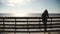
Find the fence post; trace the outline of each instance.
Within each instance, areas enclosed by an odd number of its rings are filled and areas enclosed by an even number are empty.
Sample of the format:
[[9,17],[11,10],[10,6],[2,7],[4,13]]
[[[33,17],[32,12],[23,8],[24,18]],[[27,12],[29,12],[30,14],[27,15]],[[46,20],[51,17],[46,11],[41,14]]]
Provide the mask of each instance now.
[[[50,22],[51,25],[49,26],[52,27],[52,19],[51,17],[51,24]],[[51,29],[52,29],[53,28],[51,28]]]
[[41,32],[40,26],[41,22],[40,24],[40,18],[39,21],[39,28]]
[[29,33],[30,34],[29,30],[28,19],[27,17],[27,27],[28,29],[27,30]]
[[5,28],[5,23],[3,18],[3,32]]
[[15,30],[14,34],[16,34],[16,18],[15,21]]

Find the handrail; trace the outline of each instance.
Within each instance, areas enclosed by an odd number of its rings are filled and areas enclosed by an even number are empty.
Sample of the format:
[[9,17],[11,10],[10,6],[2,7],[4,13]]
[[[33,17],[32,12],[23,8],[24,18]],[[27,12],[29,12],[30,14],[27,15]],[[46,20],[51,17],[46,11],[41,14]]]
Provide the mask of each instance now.
[[[2,19],[2,21],[0,21],[0,22],[4,23],[3,24],[0,24],[0,29],[2,29],[4,30],[0,30],[0,32],[45,32],[43,31],[45,30],[41,31],[29,31],[30,28],[31,29],[44,29],[44,24],[41,24],[42,20],[42,17],[0,17],[0,19]],[[47,29],[49,28],[53,29],[51,28],[60,28],[60,17],[50,17],[47,19],[51,19],[46,22],[51,22],[51,24],[45,24],[47,25]],[[47,30],[49,32],[55,32],[60,31],[60,29],[58,30],[59,29],[55,30]],[[16,29],[27,29],[28,31],[16,31]],[[15,29],[15,31],[10,31],[6,30],[6,31],[4,29]],[[29,24],[29,22],[33,22],[31,23],[35,22],[38,22],[38,24]],[[18,20],[20,21],[16,20],[17,19],[26,19],[26,21],[24,21],[22,20],[23,21]],[[14,19],[14,21],[9,20],[9,21],[6,20],[5,22],[5,19]],[[16,24],[18,22],[20,23],[24,22],[28,24],[23,24],[25,23],[21,24]],[[29,19],[38,19],[38,21],[34,20],[36,21],[33,20],[29,21]],[[5,27],[6,26],[15,26],[13,27]],[[9,24],[10,23],[9,22],[14,23],[16,23],[14,24]],[[18,26],[23,26],[21,27],[16,27]],[[5,23],[8,22],[8,24],[6,24]],[[56,19],[58,20],[53,20]],[[52,23],[55,22],[57,23]],[[3,27],[1,27],[2,25]],[[41,20],[40,21],[40,19],[41,19]],[[50,25],[51,25],[51,26],[50,27]],[[59,26],[56,26],[57,25]],[[31,28],[31,26],[32,26],[32,27]],[[35,26],[36,26],[36,27],[35,28]]]

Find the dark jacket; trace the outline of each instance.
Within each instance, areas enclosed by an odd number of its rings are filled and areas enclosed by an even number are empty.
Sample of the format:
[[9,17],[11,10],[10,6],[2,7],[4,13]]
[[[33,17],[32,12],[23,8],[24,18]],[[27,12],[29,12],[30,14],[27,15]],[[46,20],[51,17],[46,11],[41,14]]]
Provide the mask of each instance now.
[[47,22],[47,20],[49,16],[48,11],[46,9],[42,15],[42,20],[43,22]]

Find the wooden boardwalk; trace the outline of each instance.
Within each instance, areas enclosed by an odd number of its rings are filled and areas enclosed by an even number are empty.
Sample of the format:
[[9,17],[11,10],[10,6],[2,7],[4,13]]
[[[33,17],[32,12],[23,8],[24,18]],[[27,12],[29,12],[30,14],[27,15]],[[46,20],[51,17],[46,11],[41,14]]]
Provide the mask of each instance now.
[[[49,17],[47,23],[47,31],[44,31],[44,25],[42,21],[42,17],[0,17],[0,32],[60,32],[60,17]],[[35,29],[35,30],[34,31],[34,29]]]

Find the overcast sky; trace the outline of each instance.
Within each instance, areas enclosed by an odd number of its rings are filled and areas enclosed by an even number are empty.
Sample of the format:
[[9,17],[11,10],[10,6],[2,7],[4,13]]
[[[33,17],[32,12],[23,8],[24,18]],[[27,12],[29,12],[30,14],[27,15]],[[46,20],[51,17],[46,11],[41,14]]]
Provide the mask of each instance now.
[[60,0],[0,0],[0,13],[11,13],[17,15],[26,15],[28,13],[42,13],[46,8],[49,12],[50,13],[60,13]]

